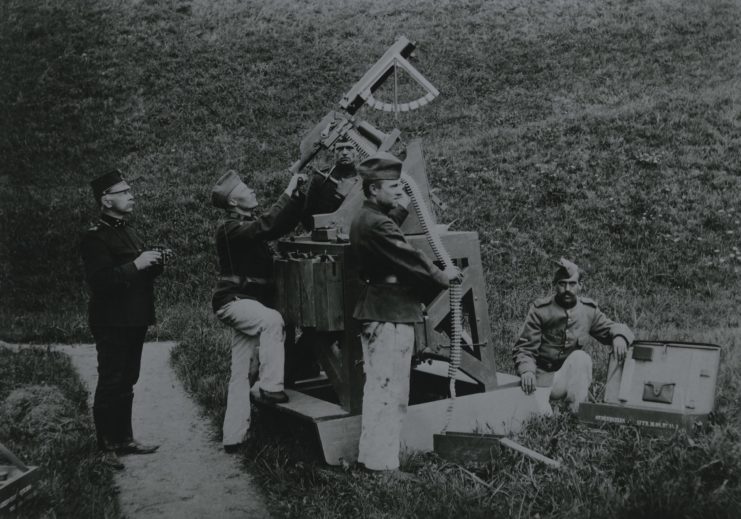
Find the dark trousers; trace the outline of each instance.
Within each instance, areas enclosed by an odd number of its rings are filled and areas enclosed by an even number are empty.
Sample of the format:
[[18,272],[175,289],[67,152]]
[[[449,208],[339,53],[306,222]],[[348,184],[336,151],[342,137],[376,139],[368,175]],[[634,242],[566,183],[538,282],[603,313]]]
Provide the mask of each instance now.
[[131,415],[133,399],[133,387],[139,377],[143,343],[146,333],[147,327],[129,327],[91,326],[91,330],[96,343],[98,366],[98,381],[94,395],[93,414],[99,446],[104,449],[129,441],[133,438],[131,422]]

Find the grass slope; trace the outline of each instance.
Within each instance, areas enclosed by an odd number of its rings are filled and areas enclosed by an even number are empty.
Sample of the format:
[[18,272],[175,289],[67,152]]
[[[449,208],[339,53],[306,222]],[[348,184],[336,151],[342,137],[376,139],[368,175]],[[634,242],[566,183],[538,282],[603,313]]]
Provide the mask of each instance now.
[[[737,473],[739,380],[737,355],[741,218],[738,207],[741,178],[739,80],[741,4],[736,1],[522,0],[438,2],[406,1],[140,1],[73,0],[63,3],[7,0],[0,5],[0,275],[0,338],[25,341],[86,340],[85,292],[76,245],[80,233],[96,216],[86,182],[105,167],[118,166],[136,183],[137,223],[153,243],[167,244],[180,254],[158,285],[160,324],[152,333],[183,340],[175,360],[182,377],[218,421],[223,410],[226,370],[226,334],[207,312],[214,270],[211,238],[218,214],[208,206],[210,184],[228,167],[246,173],[266,201],[274,199],[287,179],[286,167],[297,158],[300,139],[401,33],[420,43],[414,64],[442,91],[439,99],[424,109],[398,117],[362,111],[379,129],[401,128],[405,141],[422,137],[431,184],[450,207],[440,218],[480,234],[492,327],[501,369],[511,369],[508,350],[530,300],[546,291],[551,257],[570,256],[587,270],[587,291],[611,314],[633,326],[641,338],[661,337],[716,342],[724,346],[719,415],[728,421],[687,449],[690,440],[627,442],[619,430],[600,443],[566,420],[557,423],[564,456],[575,456],[565,475],[554,475],[507,456],[479,473],[500,490],[492,493],[433,460],[410,460],[425,475],[424,494],[441,498],[411,500],[403,487],[389,500],[366,478],[330,472],[307,461],[299,471],[291,469],[297,454],[274,442],[252,455],[275,494],[275,506],[288,515],[333,516],[335,508],[351,515],[447,515],[460,507],[473,515],[628,516],[647,510],[658,516],[726,515],[739,500]],[[532,447],[549,452],[551,425],[532,424]],[[598,381],[604,373],[604,351],[596,352]],[[365,510],[359,503],[370,496],[374,505]]]
[[68,356],[40,348],[27,348],[16,352],[0,346],[0,441],[28,465],[38,466],[41,474],[39,481],[34,486],[34,495],[13,513],[3,509],[2,517],[15,518],[119,518],[120,514],[111,468],[101,463],[87,404],[87,392],[75,371]]
[[[96,217],[87,182],[105,167],[116,166],[137,182],[138,224],[152,243],[166,243],[179,253],[178,264],[160,286],[161,332],[172,337],[179,315],[208,300],[213,272],[211,235],[217,215],[208,204],[209,185],[228,167],[248,173],[268,201],[276,195],[303,136],[401,32],[418,41],[417,66],[443,93],[432,105],[398,118],[405,140],[423,137],[431,183],[451,206],[441,219],[480,233],[492,319],[506,328],[521,317],[529,300],[543,291],[550,258],[565,255],[576,259],[588,270],[590,293],[633,325],[648,330],[669,324],[692,326],[738,324],[736,284],[740,268],[738,199],[739,177],[739,4],[731,1],[689,2],[443,2],[432,6],[424,2],[218,2],[116,2],[77,0],[63,4],[11,1],[3,2],[0,101],[4,109],[0,121],[2,236],[3,338],[18,340],[85,338],[85,292],[76,246],[80,234]],[[367,111],[362,114],[387,131],[396,123],[390,116]]]

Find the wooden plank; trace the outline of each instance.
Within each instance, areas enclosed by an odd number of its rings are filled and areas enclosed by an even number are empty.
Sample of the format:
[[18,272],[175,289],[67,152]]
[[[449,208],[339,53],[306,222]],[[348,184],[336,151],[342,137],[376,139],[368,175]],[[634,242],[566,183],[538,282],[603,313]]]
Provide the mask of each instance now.
[[8,449],[0,442],[0,455],[12,463],[19,469],[22,471],[27,471],[28,467]]
[[346,370],[343,368],[341,356],[336,354],[332,347],[336,335],[329,332],[319,332],[315,334],[315,341],[312,342],[311,347],[317,360],[322,367],[329,381],[338,395],[341,407],[345,409],[349,409],[349,402],[346,401],[348,397],[347,393],[337,391],[337,388],[341,388],[345,384]]
[[317,422],[316,425],[322,449],[325,462],[331,465],[339,465],[344,461],[349,463],[357,460],[358,454],[358,447],[362,424],[360,415],[347,416],[347,417]]
[[268,404],[258,399],[254,400],[256,404],[267,407],[273,407],[278,409],[303,418],[318,421],[335,418],[348,416],[348,413],[337,404],[316,398],[298,391],[287,389],[285,391],[289,398],[289,402],[278,404]]
[[287,306],[289,297],[288,294],[287,280],[288,276],[288,259],[277,259],[274,261],[273,274],[275,307],[281,314],[287,322],[295,324],[289,317]]
[[672,434],[679,429],[684,429],[692,433],[695,423],[703,421],[707,418],[708,414],[689,414],[645,408],[606,403],[590,403],[586,402],[579,405],[578,417],[580,421],[597,426],[613,424],[618,425],[633,424],[645,430],[661,434]]
[[291,258],[287,263],[285,280],[286,302],[284,319],[288,322],[301,326],[301,303],[300,292],[301,294],[300,260]]
[[294,297],[300,298],[300,323],[302,327],[316,327],[315,297],[314,266],[318,262],[318,258],[303,258],[298,261],[299,290],[294,293]]
[[496,455],[500,449],[499,438],[494,436],[485,436],[472,434],[464,436],[460,433],[448,433],[446,434],[435,434],[433,442],[434,447],[434,452],[443,458],[458,463],[486,463],[496,458]]
[[[531,415],[545,412],[535,395],[527,395],[522,391],[514,377],[499,372],[498,377],[508,384],[489,392],[462,396],[455,400],[450,425],[451,430],[505,435],[519,432],[523,424]],[[276,405],[257,403],[301,419],[313,421],[316,425],[326,463],[335,465],[345,461],[351,462],[356,460],[361,428],[361,414],[350,414],[339,406],[296,391],[287,390],[290,399],[288,403]],[[447,416],[450,400],[440,400],[409,406],[402,428],[401,439],[402,449],[425,451],[433,450],[433,434],[441,432],[447,422]],[[546,391],[541,387],[535,391]]]
[[434,435],[434,451],[443,458],[461,463],[472,462],[486,463],[493,459],[502,446],[516,451],[534,460],[557,469],[561,467],[561,463],[555,460],[522,445],[509,438],[492,435],[479,435],[467,433],[450,432]]
[[561,463],[558,461],[541,454],[518,443],[508,438],[502,438],[498,441],[504,446],[514,450],[536,461],[540,462],[557,469],[561,467]]
[[335,259],[334,261],[321,261],[314,264],[314,268],[316,324],[317,329],[321,331],[339,331],[343,329],[344,325],[343,269],[342,262]]

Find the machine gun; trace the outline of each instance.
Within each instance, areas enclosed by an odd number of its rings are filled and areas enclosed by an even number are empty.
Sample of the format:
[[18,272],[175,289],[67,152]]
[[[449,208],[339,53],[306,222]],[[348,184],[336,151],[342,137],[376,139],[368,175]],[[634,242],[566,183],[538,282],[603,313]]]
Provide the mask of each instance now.
[[[331,111],[305,136],[300,145],[300,158],[288,169],[293,173],[297,173],[307,166],[321,150],[330,150],[340,138],[345,138],[352,142],[357,150],[361,160],[379,151],[388,151],[398,139],[400,131],[396,128],[387,134],[377,129],[371,124],[356,117],[358,110],[365,105],[375,109],[386,111],[405,112],[424,106],[439,95],[439,91],[407,61],[417,46],[402,35],[349,91],[343,97],[340,102],[341,111]],[[396,76],[398,69],[402,69],[424,89],[425,95],[413,101],[398,103],[395,83],[393,103],[379,101],[372,96],[392,74]]]

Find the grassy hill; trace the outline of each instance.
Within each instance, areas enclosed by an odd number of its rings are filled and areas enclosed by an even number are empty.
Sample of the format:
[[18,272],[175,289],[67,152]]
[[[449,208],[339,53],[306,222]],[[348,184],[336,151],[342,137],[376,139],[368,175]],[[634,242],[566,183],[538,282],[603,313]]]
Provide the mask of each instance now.
[[179,253],[178,264],[159,287],[161,333],[172,336],[177,315],[207,301],[214,271],[211,238],[217,214],[208,204],[209,186],[228,167],[248,175],[269,201],[286,179],[285,169],[297,158],[300,139],[401,33],[420,44],[415,63],[442,93],[430,106],[398,118],[366,111],[360,113],[386,131],[398,124],[406,141],[422,137],[432,185],[450,206],[442,221],[456,220],[454,228],[479,231],[487,275],[488,296],[494,321],[520,320],[529,299],[543,291],[551,257],[570,256],[587,270],[590,293],[636,327],[649,330],[672,324],[693,328],[738,323],[736,285],[739,279],[741,215],[737,214],[739,181],[739,5],[735,2],[440,2],[375,2],[368,5],[351,2],[116,2],[76,0],[60,6],[43,2],[4,2],[2,22],[1,147],[2,246],[3,338],[14,340],[78,339],[86,336],[83,317],[85,294],[75,242],[96,215],[86,182],[107,166],[119,167],[135,184],[138,196],[137,221],[153,243],[166,243]]
[[[449,205],[440,220],[480,234],[491,320],[502,370],[510,370],[508,351],[530,300],[546,291],[554,257],[569,256],[587,271],[586,290],[612,315],[635,328],[639,337],[715,341],[725,346],[720,392],[723,413],[734,423],[738,418],[738,373],[741,193],[741,3],[732,0],[684,1],[579,0],[421,1],[149,1],[70,0],[64,3],[6,0],[0,6],[0,339],[29,342],[90,340],[85,321],[85,290],[77,247],[78,236],[97,217],[87,181],[109,166],[119,167],[132,181],[137,197],[136,225],[155,243],[174,248],[179,257],[158,285],[159,325],[151,333],[184,341],[177,360],[187,383],[217,417],[223,410],[225,360],[213,354],[226,348],[225,334],[207,309],[215,268],[211,241],[219,214],[209,204],[209,187],[229,167],[244,173],[268,202],[276,197],[289,177],[285,170],[297,157],[301,137],[331,108],[400,33],[420,44],[413,63],[442,93],[430,106],[398,117],[366,111],[360,113],[384,131],[398,125],[405,141],[422,138],[431,185]],[[507,487],[511,515],[627,515],[651,500],[651,493],[606,468],[622,451],[567,443],[569,448],[598,455],[588,463],[608,473],[570,472],[573,493],[546,486],[540,473],[532,485]],[[654,511],[694,511],[685,498],[701,493],[718,516],[740,497],[734,476],[706,488],[691,477],[671,479],[672,491],[654,489],[669,500]],[[649,464],[649,474],[681,462],[698,477],[719,467],[701,467],[740,445],[729,429],[703,446],[705,456]],[[609,477],[614,493],[598,496],[589,479]],[[504,511],[483,500],[473,489],[472,510]],[[635,455],[651,460],[669,446],[662,444]],[[522,478],[525,465],[503,463]],[[545,438],[536,429],[534,448]],[[728,471],[739,466],[729,457]]]

